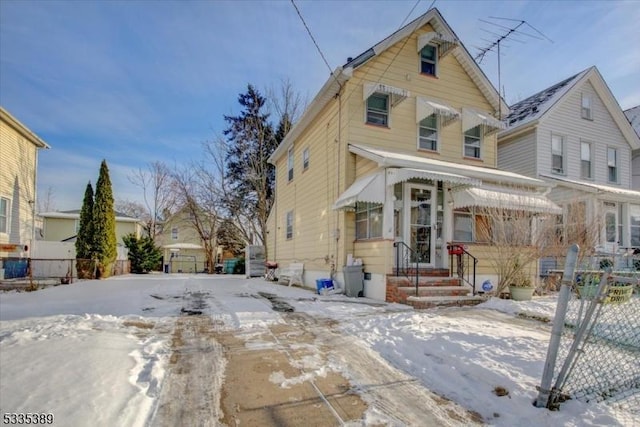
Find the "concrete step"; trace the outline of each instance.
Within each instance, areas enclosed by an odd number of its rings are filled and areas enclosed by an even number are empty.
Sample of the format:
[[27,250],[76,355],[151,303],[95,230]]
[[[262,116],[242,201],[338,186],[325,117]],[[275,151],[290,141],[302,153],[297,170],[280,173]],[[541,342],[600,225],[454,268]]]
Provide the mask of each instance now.
[[448,297],[436,296],[418,297],[412,296],[407,298],[406,304],[412,306],[416,309],[425,309],[441,307],[449,307],[470,306],[479,304],[486,301],[487,297],[475,296],[464,296]]
[[[471,293],[471,289],[463,286],[458,285],[456,286],[419,286],[418,291],[418,296],[430,297],[443,296],[465,296]],[[403,292],[408,296],[416,296],[415,294],[416,290],[414,285],[413,287],[399,287],[399,290]]]
[[[418,279],[418,286],[460,286],[461,282],[460,278],[454,277],[430,277],[420,276]],[[415,287],[415,277],[408,278],[403,276],[387,276],[387,284],[389,284],[400,287],[409,287],[411,286]]]

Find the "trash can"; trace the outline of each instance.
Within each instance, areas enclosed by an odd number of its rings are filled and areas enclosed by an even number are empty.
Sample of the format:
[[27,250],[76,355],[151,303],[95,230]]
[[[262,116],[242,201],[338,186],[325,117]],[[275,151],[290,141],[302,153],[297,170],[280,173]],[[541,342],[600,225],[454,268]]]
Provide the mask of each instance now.
[[353,266],[344,266],[343,270],[345,286],[345,294],[350,297],[360,297],[364,296],[364,265],[355,265]]
[[164,264],[164,273],[169,273],[169,264]]

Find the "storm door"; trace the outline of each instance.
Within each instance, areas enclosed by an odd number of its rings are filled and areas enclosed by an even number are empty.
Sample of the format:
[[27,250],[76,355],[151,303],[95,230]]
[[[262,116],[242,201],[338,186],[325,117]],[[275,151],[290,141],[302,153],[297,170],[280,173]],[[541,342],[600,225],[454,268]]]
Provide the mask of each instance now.
[[419,262],[421,267],[433,267],[435,250],[435,238],[436,198],[435,187],[411,183],[405,184],[405,222],[405,242],[410,246],[413,251],[411,262]]

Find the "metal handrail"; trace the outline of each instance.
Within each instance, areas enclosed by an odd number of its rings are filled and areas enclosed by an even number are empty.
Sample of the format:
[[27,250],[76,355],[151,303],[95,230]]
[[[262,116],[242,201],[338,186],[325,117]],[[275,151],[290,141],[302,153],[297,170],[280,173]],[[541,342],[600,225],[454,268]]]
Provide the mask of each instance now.
[[[472,295],[476,296],[476,270],[478,259],[468,252],[462,244],[457,244],[450,241],[446,246],[450,256],[450,260],[449,264],[450,268],[450,275],[454,277],[454,255],[456,258],[456,276],[468,285],[472,287]],[[468,266],[471,262],[472,259],[473,274],[469,271]]]
[[419,284],[419,262],[418,257],[414,256],[415,252],[404,242],[394,242],[393,246],[396,248],[396,277],[399,277],[401,272],[410,281],[410,268],[411,258],[415,259],[415,280],[416,296],[418,296]]

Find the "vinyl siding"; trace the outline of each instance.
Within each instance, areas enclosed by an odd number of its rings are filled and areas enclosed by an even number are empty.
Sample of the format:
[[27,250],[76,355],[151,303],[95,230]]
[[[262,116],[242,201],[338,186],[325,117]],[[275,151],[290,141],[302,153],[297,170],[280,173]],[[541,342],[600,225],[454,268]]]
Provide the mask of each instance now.
[[[556,134],[565,136],[566,152],[566,178],[576,180],[582,180],[580,169],[580,141],[592,142],[594,163],[593,178],[590,182],[607,185],[618,185],[623,188],[631,188],[631,149],[609,112],[589,81],[585,81],[582,85],[571,92],[551,111],[542,119],[538,127],[538,171],[543,174],[551,175],[551,135]],[[617,151],[619,184],[608,182],[607,158],[607,147],[614,147]],[[583,93],[591,96],[593,121],[581,118],[581,102]]]
[[[439,145],[441,150],[437,153],[418,151],[418,125],[416,121],[416,96],[425,97],[441,101],[460,111],[466,106],[489,113],[493,112],[489,103],[451,52],[439,61],[437,77],[423,75],[419,73],[420,61],[419,55],[416,49],[418,35],[433,30],[427,25],[409,37],[408,42],[401,41],[367,63],[355,70],[353,78],[347,82],[346,92],[348,97],[349,113],[346,119],[350,128],[349,142],[405,152],[448,161],[493,167],[496,165],[496,133],[485,138],[483,142],[482,161],[463,159],[463,144],[462,121],[458,120],[444,127],[440,127]],[[365,124],[365,102],[363,98],[364,84],[377,82],[405,89],[410,92],[410,96],[395,107],[391,108],[388,128]]]
[[640,151],[639,149],[632,161],[632,188],[636,190],[640,191]]
[[[32,238],[33,215],[32,206],[29,202],[35,203],[36,198],[35,183],[35,173],[37,150],[36,146],[15,129],[3,120],[0,120],[0,196],[9,200],[9,233],[0,233],[0,243],[13,243],[21,246],[30,245]],[[0,252],[0,256],[6,256],[7,252]]]
[[498,161],[498,168],[518,173],[529,176],[536,177],[536,134],[535,129],[509,139],[499,142]]
[[[340,143],[338,132],[339,118],[338,100],[332,100],[293,144],[294,160],[294,179],[288,182],[287,163],[286,155],[279,159],[276,165],[276,202],[270,214],[270,236],[269,257],[279,263],[280,267],[285,267],[292,262],[303,262],[306,270],[329,271],[331,262],[344,254],[344,250],[340,250],[338,246],[344,238],[337,239],[336,229],[341,229],[344,213],[332,210],[332,206],[339,195],[350,183],[345,180],[345,164],[348,160],[345,144]],[[294,212],[293,238],[286,239],[286,216],[289,211]],[[305,149],[309,149],[309,168],[303,172],[302,154]]]
[[[77,235],[76,228],[76,219],[66,218],[44,218],[43,222],[44,226],[44,235],[43,240],[48,241],[62,241],[73,237]],[[141,230],[141,226],[136,223],[120,221],[116,220],[116,234],[117,244],[124,245],[122,237],[133,232],[140,238]]]

